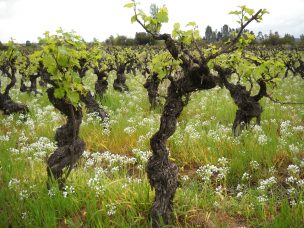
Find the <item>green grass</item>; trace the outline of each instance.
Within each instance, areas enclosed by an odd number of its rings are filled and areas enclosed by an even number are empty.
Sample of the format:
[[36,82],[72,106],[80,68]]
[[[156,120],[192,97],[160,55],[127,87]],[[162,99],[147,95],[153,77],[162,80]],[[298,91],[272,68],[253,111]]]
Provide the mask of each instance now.
[[[130,94],[121,94],[113,90],[110,85],[106,94],[98,100],[110,115],[108,127],[85,112],[80,134],[86,143],[86,152],[72,172],[67,182],[68,189],[66,198],[54,185],[50,193],[46,187],[46,159],[54,149],[54,130],[66,121],[50,104],[46,95],[34,97],[28,94],[20,94],[17,90],[12,93],[13,98],[29,105],[30,113],[26,122],[19,121],[19,114],[8,116],[0,115],[0,227],[74,227],[151,227],[148,219],[149,211],[153,201],[154,192],[150,187],[144,169],[149,151],[149,139],[158,130],[161,107],[154,111],[150,111],[147,94],[143,87],[139,86],[144,80],[141,76],[133,77],[129,76],[127,82],[130,89]],[[174,203],[174,227],[198,227],[205,226],[232,227],[242,226],[263,227],[300,227],[304,223],[303,200],[304,186],[286,182],[286,178],[292,176],[299,181],[304,179],[304,106],[282,106],[263,99],[262,128],[254,128],[253,125],[238,138],[232,136],[231,128],[236,109],[226,90],[214,89],[193,94],[189,103],[182,112],[176,132],[168,141],[171,159],[177,163],[180,169],[180,187],[177,191]],[[283,100],[304,101],[303,85],[304,81],[298,78],[287,78],[274,92],[274,96]],[[214,172],[208,182],[204,182],[196,170],[208,164],[229,170],[221,180],[219,174],[223,171]],[[275,183],[261,190],[261,180],[266,180],[275,177]],[[292,164],[298,166],[299,172],[293,174],[286,169]],[[227,159],[228,165],[220,165],[217,160],[223,157]],[[248,180],[242,179],[244,172],[251,176]],[[114,80],[111,74],[109,86]],[[262,197],[268,198],[265,202],[261,202]],[[254,167],[254,161],[258,162],[258,167]],[[263,137],[267,139],[266,143],[262,143]],[[108,156],[102,153],[109,150]],[[116,161],[110,163],[111,158]]]

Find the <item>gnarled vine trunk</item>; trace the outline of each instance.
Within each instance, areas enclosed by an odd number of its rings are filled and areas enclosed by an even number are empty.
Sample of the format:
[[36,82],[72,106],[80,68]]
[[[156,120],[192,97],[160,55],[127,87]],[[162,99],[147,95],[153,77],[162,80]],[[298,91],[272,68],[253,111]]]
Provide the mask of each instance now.
[[32,91],[35,95],[39,94],[38,90],[37,89],[37,81],[38,77],[41,77],[38,74],[36,75],[31,75],[29,81],[30,79],[30,85],[31,86],[27,87],[24,82],[25,80],[25,76],[22,75],[20,87],[20,91],[23,92],[27,92],[31,93]]
[[125,73],[125,65],[122,65],[118,67],[117,72],[117,76],[113,83],[113,88],[118,91],[120,92],[124,92],[129,91],[129,89],[127,85],[126,84],[126,77],[124,71]]
[[29,92],[35,92],[33,93],[38,94],[39,92],[37,90],[37,80],[39,76],[40,75],[32,75],[30,78],[30,83]]
[[21,76],[20,85],[20,90],[19,88],[20,92],[26,92],[27,90],[27,86],[25,84],[25,76],[23,75]]
[[[82,95],[80,98],[82,102],[84,102],[85,105],[87,109],[88,113],[97,113],[99,117],[103,120],[106,118],[108,118],[108,115],[106,111],[101,107],[99,105],[89,90],[86,95]],[[88,69],[85,65],[87,60],[85,59],[80,59],[80,68],[75,68],[75,71],[79,73],[80,78],[84,78],[86,73]]]
[[150,143],[153,154],[149,160],[147,166],[147,171],[150,184],[155,190],[155,199],[152,207],[150,216],[151,216],[153,227],[159,227],[162,221],[165,224],[170,224],[172,215],[174,195],[178,186],[178,182],[177,178],[178,172],[178,167],[168,159],[169,153],[168,149],[166,147],[166,143],[169,137],[173,135],[176,129],[177,121],[183,109],[188,103],[191,93],[198,90],[206,90],[214,88],[216,85],[216,78],[207,74],[206,74],[202,80],[204,73],[209,73],[207,68],[203,67],[199,68],[188,66],[186,71],[187,75],[181,74],[180,78],[176,80],[171,78],[171,83],[168,89],[166,101],[162,114],[159,130],[151,138]]
[[178,172],[178,166],[169,160],[169,152],[166,147],[166,143],[169,137],[173,135],[176,129],[177,120],[181,113],[185,104],[182,99],[182,94],[178,92],[174,84],[171,83],[168,89],[168,93],[167,98],[161,118],[160,127],[158,131],[151,137],[150,143],[153,154],[149,159],[147,166],[147,173],[151,187],[155,189],[155,198],[151,212],[151,216],[153,224],[153,227],[159,227],[161,220],[165,224],[169,224],[171,220],[173,205],[173,200],[178,184],[177,178]]
[[228,82],[227,77],[231,72],[226,71],[218,67],[217,70],[224,85],[229,91],[231,96],[238,108],[234,121],[232,128],[233,134],[236,136],[238,136],[244,128],[249,126],[250,122],[253,118],[256,118],[256,124],[260,125],[261,115],[263,111],[263,107],[259,104],[259,100],[263,98],[267,94],[266,87],[266,83],[261,80],[258,81],[260,89],[257,95],[253,96],[250,95],[250,91],[247,91],[245,86],[243,86],[240,84],[235,84]]
[[160,78],[159,80],[158,75],[157,73],[153,73],[153,74],[149,76],[146,80],[145,85],[144,83],[144,88],[146,88],[148,92],[149,101],[151,106],[151,109],[155,109],[156,107],[159,102],[158,97],[159,99],[158,89],[160,82]]
[[16,78],[15,73],[16,75],[16,70],[14,66],[9,68],[11,68],[11,71],[5,68],[0,69],[4,75],[8,77],[11,81],[10,82],[6,87],[4,93],[3,92],[2,94],[0,90],[0,111],[1,110],[5,113],[3,114],[9,115],[13,113],[21,113],[25,114],[29,111],[27,106],[23,104],[18,103],[12,100],[9,94],[10,90],[15,86],[16,82]]
[[97,80],[95,84],[95,90],[97,95],[99,96],[103,96],[108,88],[108,80],[107,82],[108,77],[107,73],[104,71],[102,71],[94,70],[94,72],[97,76]]
[[27,106],[23,104],[19,103],[16,102],[11,99],[10,96],[5,95],[0,93],[0,110],[2,110],[5,115],[9,115],[13,113],[20,113],[25,114],[29,112],[29,110]]
[[57,143],[58,148],[49,157],[47,161],[47,171],[49,180],[48,183],[48,187],[50,187],[50,182],[53,178],[58,181],[61,190],[64,186],[66,178],[63,177],[63,168],[69,167],[68,175],[71,170],[76,162],[81,156],[83,153],[85,148],[85,144],[83,140],[79,138],[79,133],[80,127],[82,120],[82,111],[80,107],[77,109],[70,104],[64,99],[55,98],[54,93],[54,88],[49,88],[47,91],[48,97],[50,101],[56,109],[58,109],[61,113],[67,117],[67,123],[56,130],[55,139]]
[[91,92],[88,91],[86,95],[82,95],[80,100],[84,102],[89,113],[97,113],[99,117],[103,120],[109,117],[106,111],[101,107],[99,105],[91,93]]

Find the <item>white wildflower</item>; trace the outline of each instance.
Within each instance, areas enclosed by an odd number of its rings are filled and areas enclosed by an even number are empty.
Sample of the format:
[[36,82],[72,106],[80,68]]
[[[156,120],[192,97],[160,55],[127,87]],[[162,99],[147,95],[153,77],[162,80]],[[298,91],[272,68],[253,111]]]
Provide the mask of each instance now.
[[51,197],[55,196],[55,194],[54,189],[49,189],[48,192],[48,196]]
[[260,166],[260,165],[257,161],[253,160],[254,161],[250,161],[250,167],[254,170],[258,170]]
[[251,177],[251,175],[246,172],[245,172],[242,177],[242,181],[248,181]]
[[292,184],[296,182],[297,180],[297,178],[292,176],[288,177],[285,179],[285,181],[287,184]]
[[238,192],[236,196],[236,198],[240,199],[241,197],[242,199],[243,193],[244,192]]
[[183,175],[181,178],[182,181],[185,182],[186,182],[190,179],[188,175]]
[[9,136],[7,135],[0,135],[0,141],[4,141],[5,142],[9,141]]
[[66,198],[68,194],[68,192],[64,191],[62,193],[64,198]]
[[295,175],[299,174],[299,167],[296,165],[291,164],[291,165],[288,166],[287,170],[290,175]]
[[297,182],[297,186],[300,188],[304,188],[304,179],[299,180]]
[[8,186],[8,188],[11,189],[15,187],[16,185],[20,184],[20,180],[17,179],[17,178],[13,178],[9,181]]
[[29,196],[29,194],[27,190],[22,190],[19,192],[19,196],[20,200],[23,200],[28,198]]
[[115,215],[116,211],[116,205],[112,203],[113,204],[108,204],[106,205],[107,215],[110,216]]
[[21,215],[21,219],[24,220],[27,218],[27,212],[22,212]]
[[267,136],[262,134],[263,135],[259,135],[258,138],[258,143],[259,145],[263,145],[267,144],[268,140]]
[[125,133],[129,135],[133,134],[134,133],[136,129],[133,127],[126,127],[124,130]]
[[268,200],[267,196],[263,195],[262,196],[258,196],[257,199],[259,203],[263,203],[268,201]]
[[288,147],[290,151],[294,153],[298,153],[299,152],[299,148],[295,145],[294,144],[290,144]]

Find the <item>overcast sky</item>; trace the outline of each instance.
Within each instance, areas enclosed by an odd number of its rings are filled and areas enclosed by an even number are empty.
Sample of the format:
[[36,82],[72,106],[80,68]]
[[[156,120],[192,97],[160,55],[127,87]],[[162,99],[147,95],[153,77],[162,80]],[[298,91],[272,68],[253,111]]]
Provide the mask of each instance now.
[[[26,40],[37,41],[37,37],[42,36],[45,31],[49,31],[53,32],[60,27],[67,31],[74,30],[88,41],[92,40],[94,37],[102,41],[112,35],[126,35],[130,37],[134,37],[135,32],[144,31],[137,23],[131,24],[130,19],[133,10],[124,8],[124,4],[130,2],[127,0],[0,0],[0,41],[5,42],[12,37],[18,42],[25,42]],[[141,4],[139,8],[149,11],[149,7],[151,3],[155,3],[160,6],[165,5],[169,8],[169,24],[163,27],[163,32],[171,32],[173,23],[179,22],[183,25],[190,21],[195,21],[199,26],[202,36],[207,25],[211,25],[213,29],[220,29],[225,23],[232,27],[236,27],[236,18],[232,15],[228,15],[228,12],[235,9],[239,5],[245,5],[256,10],[260,8],[266,8],[271,14],[265,15],[263,23],[258,24],[254,22],[248,28],[256,33],[259,31],[266,33],[278,31],[282,36],[286,33],[292,34],[296,37],[304,33],[304,0],[199,0],[141,0]]]

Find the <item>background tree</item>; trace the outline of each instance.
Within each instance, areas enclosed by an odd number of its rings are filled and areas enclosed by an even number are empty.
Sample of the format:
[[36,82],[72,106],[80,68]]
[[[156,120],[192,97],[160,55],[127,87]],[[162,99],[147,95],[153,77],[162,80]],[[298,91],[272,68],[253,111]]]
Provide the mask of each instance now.
[[258,42],[262,42],[264,40],[264,36],[262,32],[260,31],[259,31],[257,36],[256,37]]
[[273,34],[271,30],[269,34],[266,38],[266,35],[265,38],[263,42],[262,43],[266,45],[276,46],[281,44],[281,42],[280,37],[278,32],[276,32]]
[[205,38],[208,42],[212,42],[213,38],[213,34],[212,27],[208,25],[206,28],[205,33]]
[[109,45],[124,46],[133,46],[134,44],[134,39],[126,37],[127,36],[122,35],[118,35],[115,37],[113,37],[112,34],[107,40],[106,38],[105,43]]
[[294,36],[293,36],[289,34],[285,34],[284,37],[281,38],[281,43],[284,44],[290,45],[293,46],[295,45],[295,40]]
[[159,7],[155,4],[151,4],[150,7],[150,16],[151,14],[152,18],[156,18],[157,13],[158,15]]
[[156,43],[156,42],[151,35],[145,32],[136,32],[134,41],[136,45],[148,45],[146,44],[152,45]]
[[222,35],[222,38],[224,42],[228,40],[230,36],[230,31],[231,31],[228,25],[226,24],[222,27],[221,31]]

